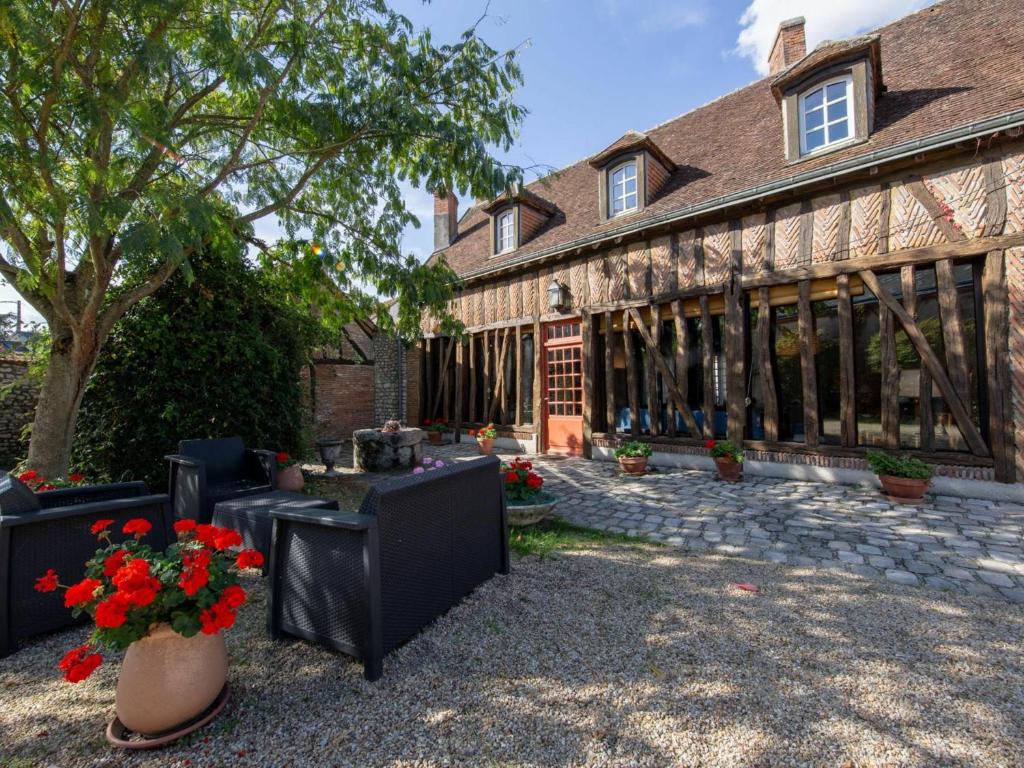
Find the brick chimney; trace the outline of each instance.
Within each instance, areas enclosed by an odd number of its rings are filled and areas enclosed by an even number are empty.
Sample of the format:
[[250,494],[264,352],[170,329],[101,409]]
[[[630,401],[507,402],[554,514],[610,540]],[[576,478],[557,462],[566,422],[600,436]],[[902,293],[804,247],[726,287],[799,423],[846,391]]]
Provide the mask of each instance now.
[[442,195],[434,191],[434,251],[446,248],[456,239],[458,232],[458,200],[454,194],[450,192]]
[[776,37],[769,58],[769,74],[773,75],[786,68],[803,58],[806,54],[805,17],[796,17],[780,23]]

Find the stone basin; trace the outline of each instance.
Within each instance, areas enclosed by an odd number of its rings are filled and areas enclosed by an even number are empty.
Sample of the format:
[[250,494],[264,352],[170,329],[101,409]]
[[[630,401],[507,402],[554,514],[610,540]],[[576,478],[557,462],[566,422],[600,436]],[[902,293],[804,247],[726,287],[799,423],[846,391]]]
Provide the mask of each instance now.
[[368,429],[358,430],[353,433],[353,461],[356,469],[368,472],[374,472],[405,468],[410,469],[420,464],[422,459],[422,444],[425,432],[417,428],[403,428],[396,432],[383,432],[378,429]]

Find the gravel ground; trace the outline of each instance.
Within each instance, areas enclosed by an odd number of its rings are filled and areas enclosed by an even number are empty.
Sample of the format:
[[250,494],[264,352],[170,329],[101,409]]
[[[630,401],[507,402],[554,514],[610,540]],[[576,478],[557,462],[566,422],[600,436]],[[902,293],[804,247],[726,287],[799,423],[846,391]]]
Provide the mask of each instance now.
[[[60,681],[55,666],[61,652],[85,637],[81,629],[46,638],[0,661],[0,765],[7,766],[504,766],[843,766],[1018,766],[1024,764],[1024,662],[1020,659],[1024,608],[993,600],[890,585],[850,575],[636,545],[603,545],[548,557],[516,559],[511,576],[496,578],[386,661],[383,681],[368,685],[356,662],[301,642],[270,643],[264,635],[262,586],[250,580],[254,595],[229,638],[233,700],[221,718],[189,741],[156,753],[127,754],[110,751],[101,734],[112,709],[118,663],[107,663],[87,682],[74,687]],[[737,582],[756,582],[759,594],[737,590]]]

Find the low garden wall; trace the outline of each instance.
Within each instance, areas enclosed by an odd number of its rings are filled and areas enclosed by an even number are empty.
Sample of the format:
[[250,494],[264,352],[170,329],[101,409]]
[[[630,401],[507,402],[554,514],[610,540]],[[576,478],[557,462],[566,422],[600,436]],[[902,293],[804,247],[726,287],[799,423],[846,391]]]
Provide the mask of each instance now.
[[27,440],[22,438],[24,427],[32,421],[37,398],[37,388],[27,380],[28,360],[25,356],[14,354],[2,354],[0,358],[0,468],[9,468],[23,458],[27,451]]

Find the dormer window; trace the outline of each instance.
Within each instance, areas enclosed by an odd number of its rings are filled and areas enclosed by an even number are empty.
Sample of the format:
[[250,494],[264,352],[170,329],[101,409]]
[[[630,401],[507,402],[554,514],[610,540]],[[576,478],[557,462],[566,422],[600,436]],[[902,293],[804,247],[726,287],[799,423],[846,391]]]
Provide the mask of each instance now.
[[637,185],[637,166],[635,160],[631,160],[612,169],[608,175],[609,187],[610,217],[636,210],[638,206]]
[[853,112],[851,108],[853,81],[852,76],[844,75],[816,86],[800,96],[800,123],[801,155],[809,154],[847,140],[854,135]]
[[507,252],[515,249],[515,218],[513,209],[509,209],[498,216],[496,224],[496,243],[495,252],[498,254]]

